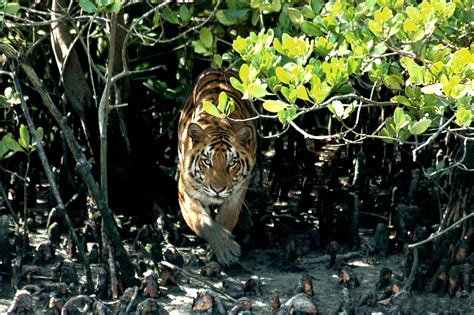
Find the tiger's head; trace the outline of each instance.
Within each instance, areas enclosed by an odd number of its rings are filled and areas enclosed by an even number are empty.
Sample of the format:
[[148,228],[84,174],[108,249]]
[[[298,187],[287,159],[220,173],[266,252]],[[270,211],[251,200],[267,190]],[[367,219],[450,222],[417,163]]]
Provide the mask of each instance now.
[[254,152],[250,152],[249,147],[250,142],[253,138],[253,133],[252,128],[245,126],[235,131],[229,126],[225,128],[221,126],[216,127],[210,126],[204,129],[199,125],[195,123],[191,123],[188,128],[187,133],[192,140],[192,147],[191,152],[186,160],[185,165],[186,170],[191,186],[188,186],[187,193],[208,204],[213,204],[217,205],[221,204],[228,198],[233,196],[240,197],[241,188],[248,186],[249,175],[253,167],[254,156]]

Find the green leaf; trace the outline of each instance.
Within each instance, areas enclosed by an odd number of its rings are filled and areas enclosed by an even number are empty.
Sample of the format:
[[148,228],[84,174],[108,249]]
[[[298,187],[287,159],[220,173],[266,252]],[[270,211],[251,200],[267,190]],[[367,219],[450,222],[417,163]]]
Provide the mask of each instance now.
[[237,90],[241,92],[242,94],[243,92],[243,86],[241,82],[236,78],[235,77],[231,77],[230,80],[231,85]]
[[408,72],[410,76],[410,82],[413,84],[417,85],[419,84],[423,84],[424,80],[425,68],[424,66],[420,66],[412,59],[408,57],[404,57],[400,58],[400,63]]
[[209,28],[205,27],[202,27],[200,31],[200,40],[203,44],[205,48],[211,48],[213,44],[213,36]]
[[209,114],[213,116],[220,117],[222,117],[223,116],[216,106],[210,102],[208,101],[204,101],[202,105],[205,111]]
[[218,98],[218,108],[220,111],[221,112],[225,112],[225,110],[227,105],[228,99],[226,92],[222,91],[219,95]]
[[246,50],[248,46],[248,41],[240,36],[236,36],[238,37],[233,41],[232,45],[233,49],[239,53],[240,54]]
[[262,98],[267,95],[266,87],[267,85],[266,84],[258,83],[252,83],[247,86],[247,93],[252,97],[258,98]]
[[3,3],[0,2],[0,11],[2,11],[6,13],[6,14],[15,15],[20,9],[20,5],[17,3],[7,3],[5,7],[3,9],[2,6]]
[[249,77],[249,71],[250,73],[249,66],[246,64],[242,64],[242,65],[239,70],[239,76],[242,81],[243,85],[246,86],[247,86],[248,81]]
[[190,21],[192,16],[191,12],[185,4],[184,4],[180,6],[180,19],[185,23]]
[[311,0],[311,6],[314,13],[317,14],[321,11],[322,7],[322,0]]
[[301,12],[304,18],[309,19],[314,19],[316,16],[314,12],[313,11],[312,7],[308,5],[304,5],[301,9]]
[[275,73],[278,80],[283,83],[288,84],[290,83],[291,79],[290,75],[288,73],[285,69],[281,67],[277,67],[275,70]]
[[20,129],[20,139],[19,137],[18,143],[25,149],[29,149],[30,141],[30,136],[28,128],[25,125],[21,124]]
[[284,102],[277,100],[265,100],[263,104],[263,108],[270,112],[275,113],[277,113],[283,110],[287,107],[287,104]]
[[96,8],[95,4],[88,0],[81,0],[79,4],[80,7],[85,11],[89,13],[97,13],[98,11],[97,6]]
[[306,34],[309,36],[310,36],[314,37],[323,35],[323,33],[320,29],[320,28],[316,23],[308,21],[304,21],[299,25],[301,30]]
[[192,41],[191,43],[194,48],[194,50],[197,54],[201,54],[205,56],[207,56],[211,55],[211,52],[205,48],[202,42],[200,41]]
[[411,19],[406,19],[403,23],[403,31],[407,33],[411,32],[415,32],[419,30],[419,26]]
[[215,65],[219,68],[222,66],[223,61],[223,57],[219,54],[214,54],[213,57],[213,61]]
[[4,158],[7,152],[9,151],[4,143],[3,139],[1,140],[0,141],[0,161]]
[[457,111],[455,117],[456,115],[456,118],[455,123],[461,127],[470,127],[470,126],[472,122],[472,111],[467,109],[463,107],[460,107]]
[[121,8],[121,0],[113,0],[112,2],[107,5],[106,6],[106,10],[104,10],[108,13],[119,13]]
[[394,112],[393,116],[393,120],[398,130],[399,129],[403,128],[401,126],[404,124],[405,120],[405,115],[404,111],[401,107],[397,107]]
[[378,36],[382,35],[383,29],[382,24],[376,21],[371,20],[371,21],[368,22],[369,29],[371,30],[374,35]]
[[305,86],[301,85],[296,89],[297,98],[307,101],[309,101],[309,97],[306,90]]
[[8,151],[12,151],[12,154],[17,152],[24,151],[17,141],[16,140],[12,138],[10,134],[8,134],[3,137],[2,142],[4,143],[5,147]]
[[385,75],[383,81],[384,85],[391,89],[396,90],[401,90],[405,83],[402,76],[398,74],[393,74],[389,75]]
[[419,135],[424,133],[430,126],[432,121],[429,119],[424,118],[420,120],[413,123],[409,125],[409,130],[412,135]]
[[216,12],[216,16],[219,22],[220,23],[224,25],[229,26],[239,23],[241,21],[245,20],[247,15],[250,10],[251,9],[238,9],[230,8],[232,9],[219,10]]
[[[39,143],[40,142],[42,142],[43,138],[44,132],[42,127],[38,127],[36,130],[37,135]],[[35,142],[32,144],[36,146],[38,144]]]
[[280,122],[285,125],[292,121],[296,117],[297,113],[297,109],[293,106],[292,107],[288,107],[278,113],[278,117]]
[[294,8],[288,8],[288,14],[290,19],[292,23],[296,25],[300,25],[304,20],[304,18],[302,14],[298,9]]
[[390,101],[395,103],[399,103],[404,105],[407,106],[413,106],[407,97],[402,95],[399,95],[392,97]]
[[175,24],[180,24],[180,22],[178,16],[168,7],[164,7],[162,12],[163,14],[164,19],[170,23]]
[[379,56],[386,52],[387,48],[388,49],[387,45],[383,42],[381,42],[375,46],[373,52],[373,53],[375,56]]
[[389,8],[385,7],[384,8],[374,13],[374,20],[380,22],[385,22],[389,20],[393,15],[392,11]]

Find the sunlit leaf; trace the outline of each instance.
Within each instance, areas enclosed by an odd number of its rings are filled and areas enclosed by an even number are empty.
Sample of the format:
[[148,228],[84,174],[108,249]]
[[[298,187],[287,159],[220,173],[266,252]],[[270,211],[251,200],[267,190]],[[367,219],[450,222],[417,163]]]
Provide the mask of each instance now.
[[409,125],[409,130],[411,134],[415,135],[419,135],[424,133],[430,126],[432,121],[429,119],[424,118]]
[[473,115],[472,111],[467,109],[463,107],[461,107],[457,110],[456,114],[456,118],[455,123],[461,127],[470,127],[470,126],[472,122]]
[[417,24],[411,19],[408,19],[403,22],[403,31],[408,32],[414,32],[418,30],[419,28]]
[[241,54],[243,51],[247,49],[248,45],[247,40],[241,37],[242,36],[237,36],[237,37],[233,42],[232,46],[234,50]]
[[332,103],[328,105],[328,109],[333,113],[336,118],[341,119],[343,118],[344,114],[344,107],[341,101],[333,101]]
[[29,132],[28,127],[22,124],[20,126],[20,137],[18,141],[19,144],[25,149],[29,149],[30,141],[30,136]]
[[442,85],[441,83],[437,83],[435,84],[434,84],[422,87],[421,90],[424,94],[434,94],[439,96],[443,94],[442,91]]
[[209,114],[213,116],[221,117],[223,116],[216,106],[210,102],[208,101],[204,101],[202,105],[205,111]]
[[394,122],[399,130],[405,121],[405,115],[404,111],[401,107],[397,107],[394,112],[393,117]]
[[200,40],[203,44],[204,47],[209,49],[210,48],[212,47],[213,43],[213,36],[209,28],[205,27],[202,27],[200,31],[200,37],[199,35]]
[[242,81],[243,85],[246,86],[247,86],[248,81],[249,77],[249,67],[248,65],[244,63],[240,68],[239,72],[239,76]]
[[219,93],[218,100],[218,108],[221,112],[225,112],[226,106],[227,106],[228,98],[226,92],[223,91]]
[[247,85],[247,91],[250,96],[257,98],[262,98],[267,95],[266,86],[266,84],[254,83]]
[[286,108],[287,106],[287,104],[281,101],[277,100],[265,100],[263,104],[263,108],[270,112],[275,113],[279,112]]
[[290,83],[291,79],[291,78],[287,71],[281,67],[277,67],[275,70],[275,73],[278,80],[283,83],[288,84]]
[[309,101],[309,97],[306,90],[305,86],[301,85],[296,89],[297,97],[300,99],[307,101]]
[[288,8],[288,14],[290,19],[293,24],[297,25],[301,24],[304,20],[304,18],[302,14],[298,9],[294,8]]

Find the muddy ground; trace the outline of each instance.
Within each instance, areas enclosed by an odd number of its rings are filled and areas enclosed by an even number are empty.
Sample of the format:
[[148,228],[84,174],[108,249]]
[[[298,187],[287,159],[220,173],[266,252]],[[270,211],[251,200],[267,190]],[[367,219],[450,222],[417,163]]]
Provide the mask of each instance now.
[[[169,285],[161,288],[160,296],[156,299],[161,309],[161,314],[186,314],[191,312],[193,301],[199,291],[208,290],[223,303],[227,310],[231,309],[233,303],[218,292],[222,287],[222,282],[230,277],[242,284],[253,276],[257,276],[262,288],[258,295],[253,294],[248,296],[252,304],[253,314],[272,314],[272,296],[278,295],[283,304],[295,294],[295,290],[303,274],[308,274],[312,278],[314,294],[312,299],[322,314],[337,314],[343,301],[341,293],[345,285],[338,283],[338,268],[329,267],[328,256],[321,252],[315,251],[298,258],[289,267],[277,262],[278,253],[270,250],[247,251],[240,261],[240,266],[223,272],[219,276],[210,278],[200,276],[201,267],[183,267],[192,277],[177,271],[173,272],[176,277],[177,285]],[[362,301],[373,291],[381,270],[384,266],[393,270],[393,277],[401,279],[404,268],[404,255],[396,254],[385,257],[376,256],[364,257],[353,252],[349,255],[355,257],[347,260],[351,273],[360,281],[360,286],[349,289],[355,314],[385,314],[401,312],[407,314],[474,314],[474,295],[467,298],[451,298],[447,296],[439,297],[435,293],[417,292],[399,295],[386,305],[379,303],[368,305]],[[38,285],[43,290],[34,297],[34,313],[46,313],[44,307],[57,281],[47,278],[54,277],[53,268],[65,253],[61,250],[52,264],[41,265],[41,271],[32,276],[30,283]],[[0,313],[6,313],[15,293],[7,283],[2,283],[0,294]],[[30,235],[32,246],[46,241],[44,231],[39,230]],[[82,266],[76,261],[75,265],[82,285],[85,281]],[[78,289],[81,285],[68,288],[68,298],[78,294]],[[92,269],[96,277],[99,264],[92,264]],[[23,278],[19,284],[19,289],[28,282]],[[213,284],[218,290],[213,290],[207,283]],[[190,248],[182,248],[183,253],[189,252]],[[193,249],[193,252],[202,253],[203,251]]]

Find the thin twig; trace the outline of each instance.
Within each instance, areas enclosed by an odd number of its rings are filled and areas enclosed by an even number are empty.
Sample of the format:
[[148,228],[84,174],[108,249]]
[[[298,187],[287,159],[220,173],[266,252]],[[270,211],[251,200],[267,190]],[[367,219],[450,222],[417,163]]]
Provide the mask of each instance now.
[[417,243],[412,244],[408,245],[409,250],[410,249],[419,247],[440,237],[450,231],[456,228],[459,228],[461,223],[470,219],[474,217],[474,212],[467,215],[465,216],[451,225],[445,229],[439,232],[432,235],[426,239]]
[[213,290],[220,294],[234,303],[238,303],[238,300],[237,300],[229,295],[225,292],[210,282],[203,279],[197,275],[195,275],[169,262],[165,261],[160,261],[159,264],[163,266],[171,269],[177,271],[187,278],[191,278],[200,282],[206,285],[212,289]]
[[435,139],[440,133],[444,131],[448,124],[449,125],[455,118],[454,114],[451,118],[446,121],[443,125],[439,127],[437,131],[432,135],[422,144],[412,150],[413,160],[414,161],[416,161],[417,152],[423,148],[424,147],[431,143],[431,141]]

